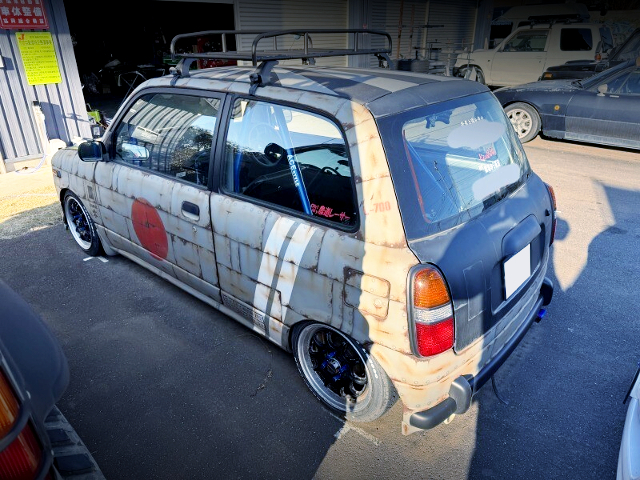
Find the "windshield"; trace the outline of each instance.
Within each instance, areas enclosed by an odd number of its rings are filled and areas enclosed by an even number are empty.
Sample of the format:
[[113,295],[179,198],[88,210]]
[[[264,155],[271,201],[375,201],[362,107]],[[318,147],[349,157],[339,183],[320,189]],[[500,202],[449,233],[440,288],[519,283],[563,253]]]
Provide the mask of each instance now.
[[478,215],[521,185],[530,171],[524,151],[500,104],[491,93],[483,93],[412,110],[380,120],[381,131],[408,238],[412,240],[452,227]]
[[629,61],[620,64],[580,81],[574,82],[580,84],[584,89],[589,89],[598,85],[602,83],[606,83],[606,80],[610,77],[617,74],[620,71],[631,66],[633,62]]
[[640,30],[632,36],[622,48],[621,50],[617,52],[614,56],[614,61],[620,61],[635,60],[640,54]]

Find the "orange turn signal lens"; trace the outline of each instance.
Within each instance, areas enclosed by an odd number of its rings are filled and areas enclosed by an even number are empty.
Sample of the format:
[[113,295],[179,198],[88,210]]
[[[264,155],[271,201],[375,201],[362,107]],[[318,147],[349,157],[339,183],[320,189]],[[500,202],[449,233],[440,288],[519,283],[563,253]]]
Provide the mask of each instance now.
[[17,418],[19,411],[19,404],[9,383],[3,372],[0,371],[0,438],[4,438],[9,433]]
[[554,211],[558,210],[557,209],[557,205],[556,198],[554,190],[552,186],[548,184],[545,184],[548,190],[552,200],[552,206]]
[[444,279],[438,270],[431,268],[426,268],[415,273],[413,285],[413,303],[415,308],[434,308],[450,303],[450,297]]

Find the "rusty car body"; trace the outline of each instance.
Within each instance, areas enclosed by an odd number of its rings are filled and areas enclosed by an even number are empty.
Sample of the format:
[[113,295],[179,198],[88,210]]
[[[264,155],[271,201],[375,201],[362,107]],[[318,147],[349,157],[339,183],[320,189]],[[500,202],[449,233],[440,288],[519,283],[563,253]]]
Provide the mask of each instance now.
[[[464,80],[381,69],[364,69],[274,66],[279,59],[323,57],[321,50],[260,54],[256,42],[279,35],[317,36],[323,32],[293,32],[258,34],[252,53],[218,52],[210,55],[253,61],[254,65],[189,71],[187,55],[173,76],[150,80],[137,89],[122,106],[102,139],[59,151],[53,158],[54,178],[70,233],[86,253],[122,254],[172,282],[294,354],[299,371],[312,392],[331,409],[356,421],[371,421],[385,413],[399,395],[404,405],[403,433],[433,427],[468,409],[473,396],[503,363],[550,300],[553,286],[545,276],[555,221],[551,190],[530,170],[525,155],[500,106],[485,86]],[[387,50],[368,52],[383,56],[391,50],[389,37]]]

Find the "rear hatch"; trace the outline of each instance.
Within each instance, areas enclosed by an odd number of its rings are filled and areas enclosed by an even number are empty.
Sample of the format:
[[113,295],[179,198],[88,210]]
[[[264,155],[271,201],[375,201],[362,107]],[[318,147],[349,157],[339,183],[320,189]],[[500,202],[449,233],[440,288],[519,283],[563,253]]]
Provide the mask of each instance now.
[[410,247],[422,263],[434,264],[442,271],[449,286],[455,313],[455,350],[460,351],[486,332],[510,311],[529,299],[546,268],[552,221],[552,207],[547,187],[531,170],[521,145],[499,103],[491,93],[482,93],[413,109],[378,120],[400,206],[405,230]]

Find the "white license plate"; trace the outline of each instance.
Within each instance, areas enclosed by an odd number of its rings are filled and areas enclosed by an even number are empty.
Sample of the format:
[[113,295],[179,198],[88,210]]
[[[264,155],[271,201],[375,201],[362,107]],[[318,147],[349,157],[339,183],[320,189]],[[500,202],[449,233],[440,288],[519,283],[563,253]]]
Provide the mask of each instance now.
[[507,300],[531,275],[530,244],[504,262],[504,270],[505,292]]

